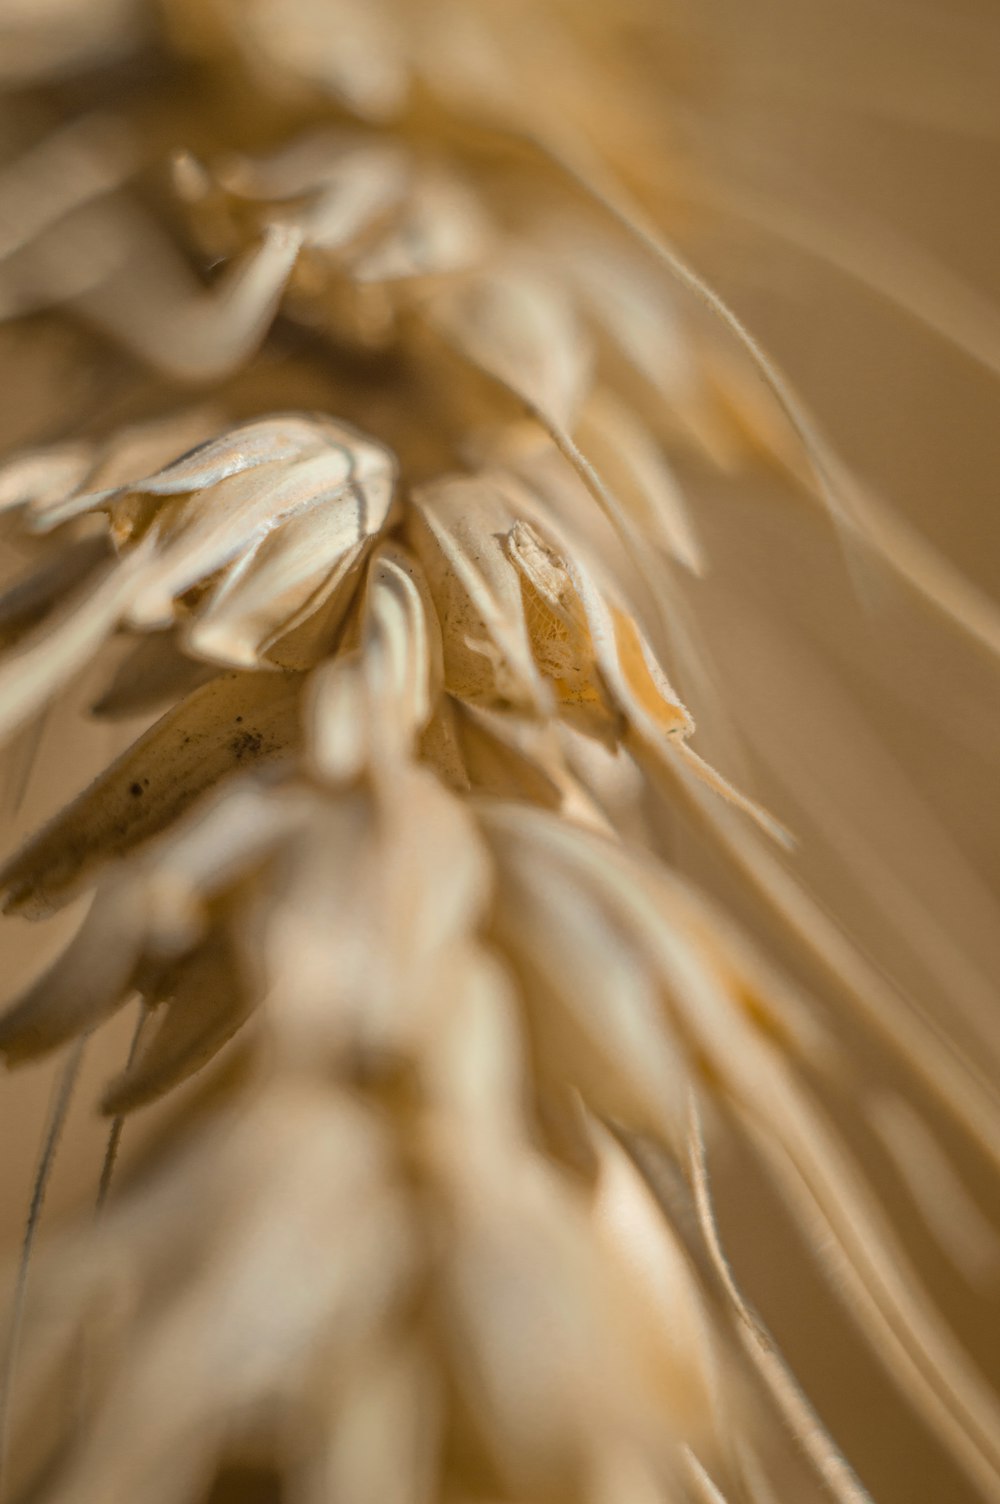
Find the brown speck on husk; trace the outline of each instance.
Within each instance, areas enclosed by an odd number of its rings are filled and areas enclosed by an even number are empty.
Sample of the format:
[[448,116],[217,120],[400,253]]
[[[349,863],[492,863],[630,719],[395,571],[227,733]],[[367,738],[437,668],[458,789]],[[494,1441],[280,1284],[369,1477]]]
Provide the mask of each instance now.
[[[956,278],[881,230],[830,234],[726,179],[710,120],[761,62],[725,53],[729,0],[712,0],[701,20],[651,0],[0,0],[0,363],[11,398],[0,420],[0,769],[11,828],[0,872],[6,921],[39,920],[0,1013],[0,1050],[11,1067],[64,1053],[12,1290],[0,1384],[0,1504],[636,1504],[1000,1500],[999,929],[989,871],[1000,617],[974,549],[958,565],[839,455],[793,383],[695,264],[698,245],[738,290],[736,224],[845,273],[995,373],[997,315]],[[988,138],[1000,116],[916,64],[885,112],[924,94],[930,123]],[[50,1183],[65,1215],[40,1227]],[[776,119],[790,102],[762,70]],[[108,1148],[84,1163],[101,1117]]]

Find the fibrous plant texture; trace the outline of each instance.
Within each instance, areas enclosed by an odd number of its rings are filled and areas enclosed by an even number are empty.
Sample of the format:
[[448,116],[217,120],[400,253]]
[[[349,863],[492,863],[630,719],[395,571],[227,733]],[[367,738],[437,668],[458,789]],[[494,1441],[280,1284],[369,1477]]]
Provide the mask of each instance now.
[[[0,360],[12,393],[0,487],[9,587],[0,601],[0,711],[11,812],[44,740],[70,733],[65,706],[86,681],[94,715],[121,731],[110,765],[10,855],[0,875],[7,913],[39,921],[76,906],[78,929],[0,1015],[0,1047],[11,1065],[66,1052],[14,1297],[1,1402],[4,1499],[63,1504],[189,1504],[243,1497],[311,1504],[611,1504],[869,1497],[734,1276],[716,1219],[708,1165],[739,1163],[782,1206],[791,1260],[814,1260],[849,1319],[861,1376],[883,1369],[970,1498],[1000,1499],[1000,1403],[909,1248],[911,1225],[927,1219],[973,1284],[995,1274],[997,1237],[947,1162],[946,1143],[983,1179],[1000,1158],[996,1036],[976,964],[879,865],[849,813],[815,795],[807,808],[932,975],[953,966],[954,1021],[893,980],[803,877],[796,831],[765,807],[730,736],[695,603],[714,551],[699,520],[699,485],[739,497],[764,474],[792,518],[809,517],[832,571],[853,570],[845,643],[882,588],[982,666],[1000,645],[995,611],[840,463],[779,371],[673,245],[699,195],[663,97],[680,45],[658,0],[85,0],[29,5],[0,4]],[[97,1201],[36,1247],[37,1215],[86,1040],[126,1006],[136,1019],[128,1060],[110,1064],[99,1106],[112,1125]],[[860,738],[819,683],[823,723]]]

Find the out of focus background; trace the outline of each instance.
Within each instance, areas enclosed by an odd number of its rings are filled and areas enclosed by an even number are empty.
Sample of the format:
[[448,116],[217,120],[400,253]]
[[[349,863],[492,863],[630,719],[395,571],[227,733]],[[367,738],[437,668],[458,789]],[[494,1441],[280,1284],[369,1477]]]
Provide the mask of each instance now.
[[[725,101],[711,121],[738,188],[782,204],[794,235],[827,249],[830,260],[864,264],[876,283],[889,285],[904,303],[919,289],[924,309],[943,313],[1000,363],[998,234],[1000,139],[1000,12],[991,0],[802,0],[711,0],[698,10]],[[733,237],[749,254],[737,257],[723,239],[708,268],[781,359],[844,452],[973,579],[997,594],[1000,580],[995,484],[1000,452],[995,383],[981,367],[844,275],[834,275],[820,260],[782,245],[782,235],[754,235],[733,221]]]
[[[692,246],[692,256],[789,374],[846,460],[994,601],[1000,596],[1000,9],[989,0],[708,0],[697,9],[720,91],[708,135],[733,192],[731,213]],[[713,572],[698,620],[724,673],[729,708],[756,740],[756,785],[801,836],[800,858],[830,906],[883,968],[925,999],[948,1029],[974,991],[994,1012],[1000,1005],[996,901],[1000,888],[1000,802],[997,769],[1000,698],[995,668],[846,551],[842,573],[832,566],[813,517],[790,516],[786,505],[741,508],[736,489],[718,500]],[[858,1348],[804,1261],[789,1257],[782,1209],[733,1167],[727,1234],[747,1283],[807,1387],[876,1499],[901,1504],[961,1499],[967,1492]],[[993,1383],[1000,1383],[1000,1286],[995,1268],[976,1293],[955,1276],[918,1224],[904,1217],[903,1228],[918,1265]],[[950,1145],[963,1175],[996,1217],[995,1191],[965,1150]],[[929,1153],[911,1171],[933,1192],[935,1166]]]
[[[677,23],[685,51],[663,94],[694,164],[680,238],[688,255],[781,364],[847,462],[980,590],[1000,602],[1000,9],[994,0],[698,0]],[[833,529],[821,512],[761,470],[736,478],[687,475],[711,573],[686,588],[689,615],[705,654],[705,682],[690,688],[705,739],[700,749],[757,792],[800,838],[796,862],[822,903],[883,973],[914,995],[942,1028],[961,1036],[965,1008],[995,1006],[1000,963],[1000,813],[996,769],[1000,732],[1000,672],[990,659]],[[723,1230],[740,1276],[867,1486],[882,1504],[935,1504],[972,1497],[866,1356],[796,1242],[786,1212],[743,1163],[717,1169]],[[900,1198],[892,1154],[858,1127],[856,1143],[895,1213],[917,1265],[989,1379],[1000,1387],[1000,1269],[988,1259],[957,1273],[917,1212]],[[0,1235],[10,1251],[20,1235],[52,1074],[47,1068],[0,1081]],[[130,733],[118,725],[17,750],[30,775],[12,839],[51,810],[62,772],[76,789]],[[92,1115],[106,1063],[93,1052],[49,1195],[47,1215],[55,1223],[96,1177],[106,1131]],[[780,951],[781,939],[692,837],[675,855]],[[18,426],[33,372],[18,380],[16,331],[0,334],[6,418],[0,417],[4,445],[24,441]],[[880,1101],[894,1068],[844,1020],[843,1039],[856,1051],[858,1108]],[[986,1170],[921,1102],[980,1213],[997,1215]],[[7,926],[7,993],[42,961],[37,932],[22,924]],[[46,927],[46,954],[73,928],[76,911]],[[125,1017],[109,1033],[105,1050],[123,1055],[131,1022]],[[781,957],[805,986],[823,986],[799,956]],[[73,693],[82,708],[94,688],[84,681]],[[827,987],[825,1005],[837,1026],[837,1001]],[[910,1171],[933,1177],[932,1157]]]

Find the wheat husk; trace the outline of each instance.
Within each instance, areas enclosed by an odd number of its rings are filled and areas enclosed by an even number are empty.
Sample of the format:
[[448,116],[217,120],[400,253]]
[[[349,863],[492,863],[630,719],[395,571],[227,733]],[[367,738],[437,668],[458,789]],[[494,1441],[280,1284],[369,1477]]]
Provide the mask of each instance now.
[[[127,1009],[138,1019],[131,1054],[105,1071],[99,1108],[112,1123],[96,1218],[81,1215],[35,1250],[43,1170],[21,1270],[0,1407],[0,1486],[48,1504],[202,1504],[243,1461],[294,1502],[818,1500],[857,1504],[869,1497],[737,1282],[711,1201],[708,1160],[744,1153],[777,1190],[800,1242],[867,1349],[976,1498],[1000,1499],[1000,1401],[948,1322],[852,1133],[861,1094],[851,1052],[884,1051],[885,1071],[1000,1165],[995,1026],[974,1004],[963,1037],[885,977],[808,888],[789,832],[715,735],[716,687],[687,603],[713,558],[689,474],[737,487],[761,469],[798,515],[834,518],[872,570],[888,566],[979,650],[999,643],[995,611],[847,474],[776,367],[673,247],[685,165],[655,86],[626,46],[628,18],[666,63],[671,35],[657,6],[568,3],[287,0],[77,4],[3,10],[5,86],[38,93],[44,107],[0,174],[0,323],[40,351],[44,411],[15,426],[0,472],[0,512],[17,564],[0,605],[0,730],[12,759],[90,670],[93,708],[121,731],[116,756],[4,859],[0,887],[7,914],[42,920],[86,902],[77,931],[0,1014],[0,1050],[13,1067],[92,1037]],[[158,74],[98,115],[76,104],[75,85],[152,64]],[[682,859],[691,825],[737,895],[728,907]],[[108,401],[61,395],[58,361],[109,373]],[[904,1163],[913,1131],[882,1095],[870,1118]],[[990,1262],[989,1228],[960,1263],[976,1278]]]

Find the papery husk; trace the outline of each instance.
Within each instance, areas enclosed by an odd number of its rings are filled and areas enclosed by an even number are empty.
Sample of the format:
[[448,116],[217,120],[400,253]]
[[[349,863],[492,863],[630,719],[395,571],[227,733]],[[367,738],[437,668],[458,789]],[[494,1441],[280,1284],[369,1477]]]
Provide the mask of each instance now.
[[[966,1496],[1000,1500],[1000,1407],[966,1332],[950,1330],[913,1214],[949,1249],[914,1169],[922,1116],[886,1109],[890,1091],[933,1102],[933,1126],[1000,1164],[999,1048],[980,966],[902,875],[866,855],[864,819],[810,775],[818,740],[771,711],[765,675],[736,680],[708,618],[727,486],[753,519],[731,525],[716,603],[730,635],[759,629],[741,594],[773,588],[782,547],[742,563],[771,487],[792,533],[832,515],[867,570],[888,569],[980,647],[997,646],[996,612],[841,466],[783,374],[673,245],[686,171],[662,101],[671,40],[661,6],[554,0],[285,0],[59,3],[0,14],[0,84],[40,91],[0,166],[0,365],[13,387],[1,475],[0,734],[29,749],[86,669],[119,753],[6,859],[0,878],[7,913],[38,919],[88,900],[78,931],[0,1014],[0,1051],[13,1066],[71,1047],[53,1122],[62,1121],[85,1040],[130,1006],[138,1018],[128,1062],[101,1060],[100,1109],[111,1123],[98,1207],[35,1247],[56,1135],[43,1156],[19,1275],[0,1406],[0,1463],[38,1504],[216,1504],[242,1462],[297,1504],[530,1500],[585,1504],[869,1497],[727,1262],[725,1200],[739,1155],[776,1191],[790,1224],[782,1250],[811,1261]],[[816,887],[811,862],[759,795],[854,861],[867,902],[892,918],[927,972],[962,984],[954,1019],[895,984]],[[850,767],[873,769],[900,821],[912,813],[837,695],[776,649]],[[963,1274],[988,1281],[994,1239],[941,1149],[934,1170],[976,1234],[954,1258]],[[917,814],[923,842],[982,931],[992,903],[973,873]],[[832,528],[795,588],[822,591],[837,574]],[[858,636],[859,603],[837,592],[836,636]],[[78,104],[99,83],[111,102],[101,116]]]

